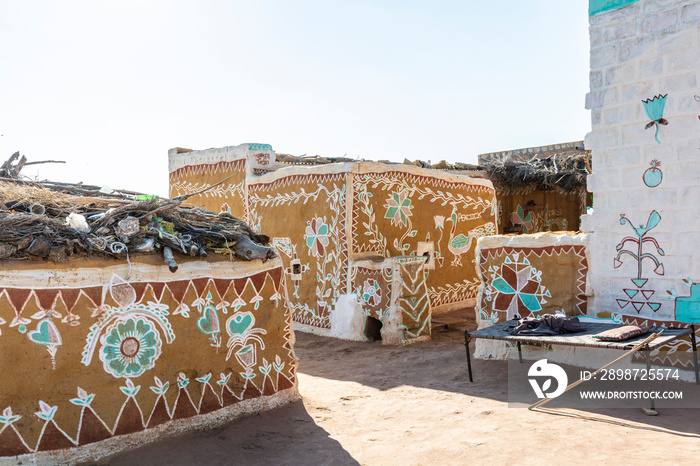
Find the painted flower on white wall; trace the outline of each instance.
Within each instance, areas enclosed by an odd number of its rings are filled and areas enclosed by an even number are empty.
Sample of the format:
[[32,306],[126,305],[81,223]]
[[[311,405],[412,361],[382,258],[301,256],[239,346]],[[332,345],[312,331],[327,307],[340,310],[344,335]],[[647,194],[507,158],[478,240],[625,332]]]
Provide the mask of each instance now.
[[323,220],[319,217],[314,217],[311,221],[307,222],[307,226],[305,232],[305,236],[306,243],[310,250],[310,253],[315,257],[321,257],[325,255],[325,249],[329,244],[329,230],[328,226],[325,222],[325,217]]

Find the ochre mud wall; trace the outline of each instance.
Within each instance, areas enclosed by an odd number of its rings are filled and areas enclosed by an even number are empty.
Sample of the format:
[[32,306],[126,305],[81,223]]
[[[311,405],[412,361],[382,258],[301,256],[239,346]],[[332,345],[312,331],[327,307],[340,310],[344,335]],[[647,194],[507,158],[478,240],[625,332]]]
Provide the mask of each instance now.
[[[305,330],[349,338],[358,337],[355,333],[349,336],[341,323],[334,331],[334,314],[343,322],[350,322],[349,315],[369,302],[359,298],[351,281],[350,269],[355,261],[413,256],[426,257],[422,273],[430,303],[427,320],[431,309],[463,307],[476,297],[478,282],[474,268],[474,250],[477,238],[497,233],[495,193],[491,182],[412,166],[366,162],[295,166],[275,162],[275,153],[266,145],[243,144],[233,147],[186,153],[170,152],[171,194],[195,192],[202,186],[213,184],[226,174],[213,178],[211,164],[245,164],[246,176],[243,183],[245,206],[231,213],[246,212],[244,217],[253,229],[269,234],[282,259],[289,284],[289,297],[294,319]],[[215,199],[204,192],[187,200],[219,212],[225,201],[229,207],[238,205],[238,198],[230,191]],[[191,175],[190,187],[185,190],[181,177]]]
[[532,189],[515,192],[508,192],[500,193],[497,188],[499,230],[503,233],[519,233],[528,234],[551,231],[577,231],[580,226],[580,216],[586,213],[586,209],[590,202],[590,193],[579,191],[570,192],[558,191],[544,191],[536,189]]
[[197,204],[213,212],[226,212],[243,219],[245,215],[245,193],[246,159],[233,160],[180,168],[170,173],[170,198],[196,193],[220,181],[225,180],[222,184],[189,199],[196,198]]
[[265,173],[270,170],[275,161],[276,155],[269,144],[248,143],[240,145],[203,150],[173,149],[169,150],[169,198],[192,194],[187,201],[214,212],[225,212],[242,219],[248,219],[247,204],[246,200],[247,194],[246,180],[248,175]]
[[79,455],[84,446],[93,446],[91,459],[101,457],[98,441],[119,450],[119,437],[126,434],[138,435],[137,443],[150,442],[171,426],[186,430],[189,423],[200,426],[264,407],[256,400],[297,397],[291,316],[285,305],[285,289],[281,261],[230,262],[219,258],[181,263],[177,274],[171,274],[154,256],[134,260],[133,268],[105,261],[77,260],[60,267],[55,264],[4,262],[0,277],[0,341],[2,357],[0,361],[0,458],[50,450],[69,450]]
[[331,310],[335,308],[339,295],[347,293],[347,269],[348,265],[346,223],[346,205],[347,193],[345,172],[316,173],[308,169],[297,169],[287,176],[280,171],[250,183],[248,196],[250,217],[255,228],[271,233],[273,243],[282,257],[288,276],[290,305],[296,322],[326,329],[331,329]]
[[383,343],[404,345],[431,338],[431,307],[426,284],[425,261],[421,256],[400,256],[379,261],[369,260],[353,261],[350,274],[351,282],[361,308],[361,314],[357,319],[357,325],[368,339],[374,337],[371,333],[376,331],[376,324],[371,319],[375,319],[381,322],[381,337]]
[[453,176],[444,173],[399,166],[384,166],[377,164],[360,164],[352,175],[351,236],[350,258],[359,258],[374,255],[389,257],[404,255],[429,255],[429,260],[426,265],[428,293],[433,309],[458,305],[476,296],[478,284],[474,264],[476,241],[480,237],[497,234],[495,193],[490,181]]
[[393,268],[391,262],[387,261],[388,263],[383,262],[381,267],[372,267],[364,265],[357,265],[351,268],[351,276],[352,290],[357,294],[358,298],[362,305],[363,315],[377,319],[381,321],[384,317],[388,316],[391,304],[391,295],[393,279]]
[[478,270],[482,281],[477,306],[477,316],[482,327],[512,319],[516,315],[521,318],[561,312],[575,316],[587,315],[586,283],[588,274],[587,243],[585,235],[549,234],[540,234],[531,235],[499,236],[479,240],[478,253]]

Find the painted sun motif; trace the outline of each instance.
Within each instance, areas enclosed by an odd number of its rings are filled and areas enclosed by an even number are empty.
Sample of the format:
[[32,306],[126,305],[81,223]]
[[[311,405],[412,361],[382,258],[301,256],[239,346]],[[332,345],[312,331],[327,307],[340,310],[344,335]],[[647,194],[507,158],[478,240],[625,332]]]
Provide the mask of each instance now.
[[155,366],[155,362],[161,354],[162,343],[158,333],[151,322],[143,318],[129,318],[124,321],[118,322],[111,326],[100,339],[102,346],[99,353],[100,360],[102,360],[105,371],[118,378],[127,377],[132,378],[137,377]]

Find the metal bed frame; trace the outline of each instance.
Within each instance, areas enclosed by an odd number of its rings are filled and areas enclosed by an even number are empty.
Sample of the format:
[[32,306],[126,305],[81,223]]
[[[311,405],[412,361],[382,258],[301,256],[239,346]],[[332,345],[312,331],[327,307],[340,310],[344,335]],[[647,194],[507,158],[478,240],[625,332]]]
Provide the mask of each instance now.
[[[625,350],[629,350],[647,337],[643,335],[619,342],[598,340],[592,337],[603,331],[621,327],[624,324],[613,324],[594,322],[580,322],[586,331],[574,333],[549,336],[533,336],[511,335],[510,331],[517,326],[519,320],[515,319],[496,324],[473,332],[465,331],[465,338],[466,354],[468,365],[469,381],[473,382],[471,359],[469,344],[472,339],[481,338],[495,340],[501,340],[516,343],[520,363],[523,363],[521,344],[545,343],[556,345],[584,347]],[[697,347],[695,333],[695,327],[692,323],[689,328],[650,327],[650,332],[658,332],[663,330],[663,334],[642,348],[645,354],[647,370],[651,367],[650,352],[673,341],[688,335],[691,337],[696,384],[700,385],[700,373],[698,367]],[[653,399],[650,407],[654,408]]]

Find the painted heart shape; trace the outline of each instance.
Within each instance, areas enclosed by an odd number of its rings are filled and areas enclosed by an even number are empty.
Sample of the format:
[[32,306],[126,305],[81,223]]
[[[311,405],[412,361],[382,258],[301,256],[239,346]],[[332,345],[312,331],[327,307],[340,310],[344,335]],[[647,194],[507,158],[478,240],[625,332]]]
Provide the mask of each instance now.
[[203,315],[197,320],[196,324],[201,332],[207,335],[216,334],[220,333],[220,325],[218,317],[216,310],[213,306],[206,306],[203,311]]
[[238,313],[233,316],[228,320],[227,325],[227,330],[230,336],[237,335],[242,335],[253,326],[255,322],[255,319],[251,312],[247,312],[245,313]]
[[51,344],[58,345],[62,345],[62,339],[58,330],[54,323],[47,319],[46,319],[39,322],[37,329],[29,332],[28,335],[31,340],[38,344],[47,345]]

